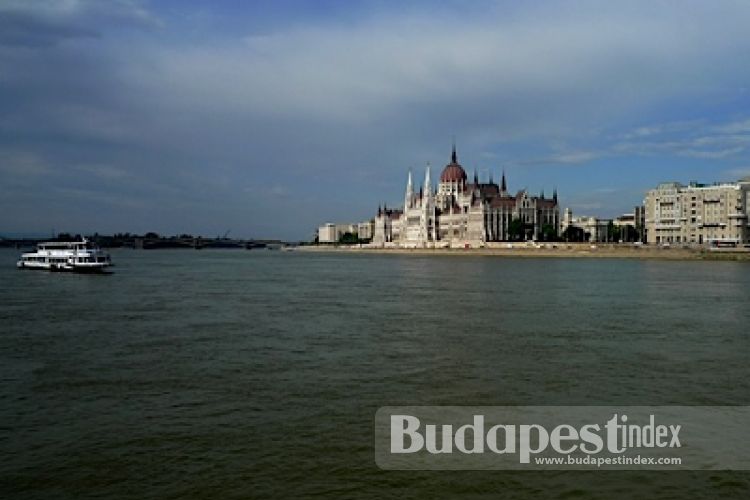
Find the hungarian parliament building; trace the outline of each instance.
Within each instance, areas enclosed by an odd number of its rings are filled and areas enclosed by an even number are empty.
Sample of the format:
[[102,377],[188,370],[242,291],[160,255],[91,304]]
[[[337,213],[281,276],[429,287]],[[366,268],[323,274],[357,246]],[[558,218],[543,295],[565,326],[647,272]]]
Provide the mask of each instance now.
[[542,241],[556,239],[560,232],[560,216],[556,189],[551,198],[546,198],[542,192],[539,196],[532,196],[525,189],[512,194],[508,191],[504,172],[500,185],[494,183],[491,177],[484,183],[480,182],[475,172],[473,182],[468,182],[466,172],[459,163],[454,144],[450,162],[442,171],[435,191],[432,186],[429,165],[426,169],[424,181],[419,190],[414,186],[411,173],[409,172],[405,193],[403,210],[379,207],[372,229],[372,244],[383,246],[418,247],[460,247],[481,245],[487,242],[508,241]]

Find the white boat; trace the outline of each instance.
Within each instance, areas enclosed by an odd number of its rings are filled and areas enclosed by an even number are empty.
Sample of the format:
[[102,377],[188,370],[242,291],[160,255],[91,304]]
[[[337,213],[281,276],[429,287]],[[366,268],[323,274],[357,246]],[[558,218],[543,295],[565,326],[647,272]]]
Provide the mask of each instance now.
[[83,241],[65,242],[45,242],[37,244],[36,252],[23,253],[17,263],[17,267],[23,269],[36,269],[52,271],[91,272],[103,272],[112,265],[110,256],[96,245],[84,239]]

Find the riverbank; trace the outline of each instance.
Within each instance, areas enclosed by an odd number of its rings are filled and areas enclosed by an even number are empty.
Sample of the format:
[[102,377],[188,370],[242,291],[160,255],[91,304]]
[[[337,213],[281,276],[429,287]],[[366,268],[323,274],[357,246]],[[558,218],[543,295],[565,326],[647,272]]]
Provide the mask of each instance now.
[[576,244],[558,243],[533,246],[521,244],[502,244],[477,248],[405,248],[364,246],[326,246],[322,245],[298,247],[295,251],[329,252],[407,255],[429,255],[520,257],[568,258],[605,258],[628,259],[689,260],[707,260],[750,261],[750,251],[744,251],[731,249],[711,250],[695,247],[678,247],[638,246],[630,244]]

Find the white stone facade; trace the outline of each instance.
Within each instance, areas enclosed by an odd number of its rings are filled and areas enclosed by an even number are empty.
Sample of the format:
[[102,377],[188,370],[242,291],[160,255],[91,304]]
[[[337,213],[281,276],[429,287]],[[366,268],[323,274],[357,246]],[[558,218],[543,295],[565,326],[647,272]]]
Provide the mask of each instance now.
[[706,185],[694,183],[687,185],[673,182],[660,184],[656,189],[649,190],[644,201],[645,211],[645,221],[649,243],[662,244],[684,243],[691,244],[750,244],[750,178],[733,183]]
[[592,242],[604,242],[608,241],[609,230],[609,226],[613,219],[607,219],[590,216],[573,216],[571,208],[565,208],[561,230],[564,236],[571,227],[579,229],[583,234],[583,241]]
[[410,171],[407,181],[403,209],[391,210],[385,207],[379,208],[374,225],[373,244],[384,246],[417,247],[477,247],[491,241],[528,240],[540,240],[558,237],[560,222],[556,191],[552,198],[532,196],[523,189],[513,196],[507,192],[504,174],[500,186],[491,181],[481,184],[475,174],[473,183],[467,182],[466,174],[458,162],[454,146],[450,163],[443,169],[436,191],[432,187],[429,165],[426,169],[424,182],[419,191],[415,190]]

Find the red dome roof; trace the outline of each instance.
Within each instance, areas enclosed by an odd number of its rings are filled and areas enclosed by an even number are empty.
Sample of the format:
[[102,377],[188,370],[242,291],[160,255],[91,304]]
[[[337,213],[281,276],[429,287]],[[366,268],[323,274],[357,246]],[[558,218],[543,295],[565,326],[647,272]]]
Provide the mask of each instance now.
[[440,182],[466,182],[467,176],[464,170],[459,163],[452,163],[447,165],[442,172],[440,178]]
[[451,163],[446,166],[440,176],[440,182],[465,182],[467,178],[465,171],[457,161],[457,157],[455,143],[454,143],[451,156]]

